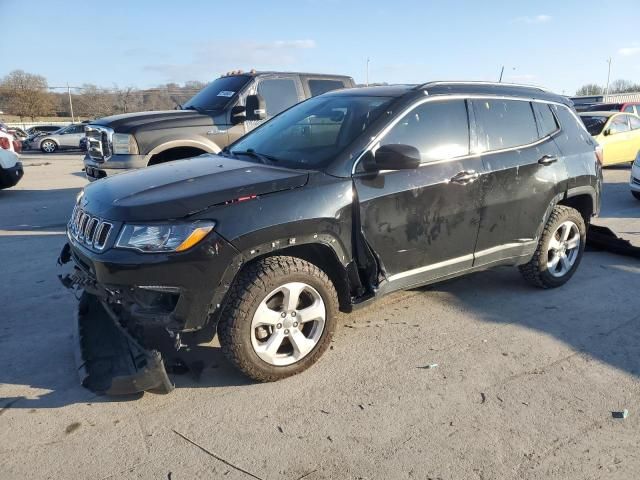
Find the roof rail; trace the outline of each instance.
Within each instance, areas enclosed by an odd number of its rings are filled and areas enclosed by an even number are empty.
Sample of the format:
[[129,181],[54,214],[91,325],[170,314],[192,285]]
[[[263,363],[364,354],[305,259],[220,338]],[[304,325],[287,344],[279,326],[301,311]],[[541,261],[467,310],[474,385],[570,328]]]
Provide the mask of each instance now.
[[452,84],[453,85],[487,85],[498,86],[521,87],[529,88],[538,90],[543,92],[550,93],[554,93],[549,90],[542,87],[537,86],[533,85],[521,84],[502,82],[478,81],[431,81],[416,86],[414,90],[420,90],[425,89],[432,86]]

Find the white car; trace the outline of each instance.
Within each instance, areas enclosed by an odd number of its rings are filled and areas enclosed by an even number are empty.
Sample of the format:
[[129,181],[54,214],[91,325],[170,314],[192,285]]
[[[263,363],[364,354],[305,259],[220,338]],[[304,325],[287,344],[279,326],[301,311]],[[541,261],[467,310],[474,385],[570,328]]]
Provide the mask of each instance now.
[[640,200],[640,153],[639,151],[635,160],[632,165],[630,180],[630,187],[632,195],[637,199]]
[[12,187],[12,186],[16,185],[23,175],[23,167],[16,152],[16,146],[20,144],[14,140],[13,136],[0,129],[0,189]]

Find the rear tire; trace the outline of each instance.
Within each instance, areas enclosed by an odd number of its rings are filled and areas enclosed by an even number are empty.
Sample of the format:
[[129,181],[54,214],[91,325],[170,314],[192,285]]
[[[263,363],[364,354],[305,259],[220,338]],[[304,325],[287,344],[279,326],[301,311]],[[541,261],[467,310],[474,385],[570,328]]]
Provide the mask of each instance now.
[[631,191],[632,195],[638,200],[640,200],[640,192],[636,191]]
[[274,256],[257,261],[243,268],[230,288],[217,329],[222,349],[226,357],[248,377],[261,382],[271,382],[300,373],[315,363],[328,347],[336,328],[338,307],[338,298],[333,284],[326,274],[315,265],[299,258],[284,256]]
[[57,150],[58,146],[57,145],[54,141],[50,140],[46,140],[41,143],[41,151],[45,153],[53,153]]
[[580,212],[570,207],[558,205],[553,210],[546,224],[541,236],[534,256],[528,263],[519,267],[521,273],[526,280],[533,285],[540,288],[556,288],[567,282],[574,274],[581,260],[586,243],[586,228],[584,220]]

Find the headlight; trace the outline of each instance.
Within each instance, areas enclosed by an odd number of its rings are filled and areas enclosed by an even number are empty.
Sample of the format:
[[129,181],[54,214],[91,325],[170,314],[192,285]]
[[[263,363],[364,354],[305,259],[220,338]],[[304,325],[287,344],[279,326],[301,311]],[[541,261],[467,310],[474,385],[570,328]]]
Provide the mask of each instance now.
[[115,133],[112,140],[113,144],[113,154],[138,154],[138,147],[133,135],[127,134]]
[[204,239],[209,232],[213,230],[215,222],[198,221],[193,223],[177,224],[172,225],[166,224],[156,224],[138,225],[126,224],[123,228],[116,243],[116,247],[121,248],[134,249],[146,253],[169,252],[182,252],[194,246]]

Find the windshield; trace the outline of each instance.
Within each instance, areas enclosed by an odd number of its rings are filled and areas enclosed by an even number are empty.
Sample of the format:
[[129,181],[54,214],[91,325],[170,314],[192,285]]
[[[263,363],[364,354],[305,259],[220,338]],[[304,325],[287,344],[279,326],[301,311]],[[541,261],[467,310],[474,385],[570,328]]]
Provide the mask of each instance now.
[[593,136],[599,135],[602,131],[609,117],[601,116],[582,116],[580,117],[586,128],[589,133]]
[[251,77],[243,75],[233,75],[235,76],[221,77],[212,82],[183,105],[182,106],[183,109],[209,110],[216,110],[223,109],[231,99],[235,97],[239,91],[247,84]]
[[272,159],[279,165],[295,168],[316,168],[326,166],[361,134],[382,114],[393,98],[389,97],[355,96],[337,95],[316,97],[299,104],[284,112],[247,135],[230,147],[232,153],[251,151]]

